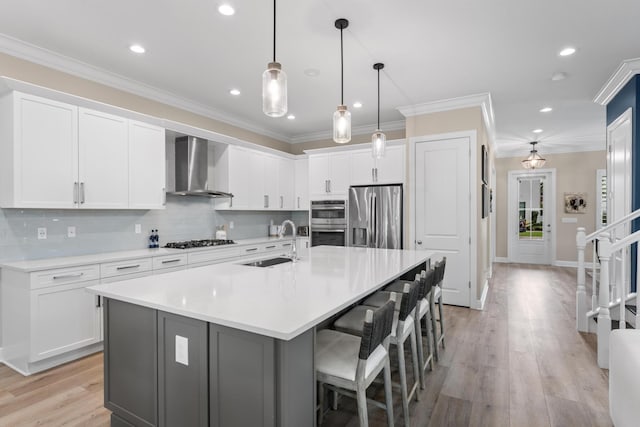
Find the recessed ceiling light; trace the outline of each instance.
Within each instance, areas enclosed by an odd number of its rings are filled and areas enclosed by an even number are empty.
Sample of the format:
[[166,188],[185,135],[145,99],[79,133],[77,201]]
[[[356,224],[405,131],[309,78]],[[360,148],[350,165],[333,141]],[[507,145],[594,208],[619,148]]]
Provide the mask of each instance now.
[[233,89],[229,90],[229,92],[231,95],[237,96],[240,95],[241,92],[237,89]]
[[357,101],[358,102],[354,102],[353,105],[354,108],[360,108],[364,105],[361,102]]
[[565,72],[557,72],[553,74],[551,78],[552,81],[560,81],[566,79],[568,76],[569,75]]
[[296,119],[295,118],[295,115],[291,114],[290,113],[287,117],[287,119],[292,120]]
[[538,134],[543,132],[543,130],[541,129],[535,129],[531,132]]
[[234,9],[231,5],[227,4],[223,4],[218,7],[218,9],[219,13],[225,16],[231,16],[235,14],[235,10]]
[[545,107],[539,110],[542,113],[547,113],[552,111],[554,109],[550,107]]
[[307,76],[311,77],[315,77],[319,75],[320,74],[320,70],[313,68],[309,68],[304,70],[304,74]]
[[575,53],[576,51],[576,49],[572,47],[567,47],[563,49],[559,52],[560,57],[561,56],[569,56]]
[[146,51],[144,47],[138,44],[134,44],[129,47],[129,48],[132,52],[140,54],[145,53],[145,51]]

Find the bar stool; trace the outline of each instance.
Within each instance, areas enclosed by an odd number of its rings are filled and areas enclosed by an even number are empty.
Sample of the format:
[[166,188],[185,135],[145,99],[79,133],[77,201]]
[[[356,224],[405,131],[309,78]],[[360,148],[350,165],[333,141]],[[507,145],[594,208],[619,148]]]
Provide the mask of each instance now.
[[[366,390],[382,370],[384,371],[385,404],[370,400],[373,404],[387,410],[388,427],[393,427],[393,404],[391,390],[391,374],[389,358],[389,346],[393,323],[395,300],[395,293],[383,307],[367,309],[361,325],[361,337],[333,330],[325,329],[317,332],[316,337],[315,363],[317,380],[320,386],[320,410],[319,421],[321,425],[324,408],[324,397],[323,386],[327,385],[331,390],[357,399],[358,407],[358,413],[361,427],[368,427],[368,420]],[[347,391],[355,391],[355,394]]]
[[[397,350],[400,379],[400,387],[403,407],[404,423],[406,427],[410,427],[409,408],[409,400],[413,397],[419,401],[418,391],[420,372],[418,365],[415,320],[415,312],[418,300],[419,283],[405,283],[400,305],[396,302],[397,309],[394,313],[393,324],[390,342],[395,345]],[[371,306],[360,305],[355,307],[333,323],[336,330],[356,335],[362,335],[362,320],[366,311],[371,309]],[[415,381],[410,390],[408,390],[404,349],[404,342],[410,338],[414,377]]]
[[[442,291],[443,287],[443,282],[446,264],[446,257],[443,257],[442,260],[435,265],[435,275],[433,297],[431,306],[433,314],[432,319],[435,341],[435,350],[436,360],[438,360],[438,352],[437,348],[439,343],[442,343],[443,350],[445,347],[445,329],[443,311]],[[435,314],[435,303],[438,302],[438,308],[439,316],[437,320]],[[437,336],[436,320],[440,325],[440,335],[438,338]]]

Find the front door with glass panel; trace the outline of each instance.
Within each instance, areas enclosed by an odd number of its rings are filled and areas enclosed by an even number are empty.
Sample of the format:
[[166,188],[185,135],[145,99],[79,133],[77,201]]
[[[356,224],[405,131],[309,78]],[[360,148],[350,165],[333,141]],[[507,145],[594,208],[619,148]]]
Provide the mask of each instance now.
[[510,224],[510,260],[513,262],[543,264],[551,264],[552,260],[551,247],[551,229],[553,209],[552,181],[550,172],[540,173],[523,172],[510,174],[510,189],[509,206],[511,219]]

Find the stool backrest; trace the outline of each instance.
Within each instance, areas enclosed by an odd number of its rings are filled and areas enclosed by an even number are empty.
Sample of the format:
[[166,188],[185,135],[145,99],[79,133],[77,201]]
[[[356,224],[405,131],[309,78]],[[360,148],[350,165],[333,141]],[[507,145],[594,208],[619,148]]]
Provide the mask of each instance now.
[[443,257],[441,261],[436,264],[436,268],[437,272],[436,276],[436,280],[435,284],[441,285],[440,284],[442,283],[444,276],[447,258]]
[[391,333],[392,328],[395,302],[390,299],[385,305],[373,311],[372,322],[365,321],[362,333],[361,343],[359,353],[359,359],[366,360],[371,354]]
[[422,295],[420,296],[423,298],[427,297],[431,291],[435,283],[436,275],[436,270],[433,268],[428,269],[430,270],[424,271],[423,270],[424,274],[423,278],[424,286],[424,290]]
[[404,321],[408,316],[415,308],[417,304],[419,295],[420,287],[420,282],[419,280],[412,283],[406,283],[409,285],[409,289],[403,293],[399,314],[399,320]]

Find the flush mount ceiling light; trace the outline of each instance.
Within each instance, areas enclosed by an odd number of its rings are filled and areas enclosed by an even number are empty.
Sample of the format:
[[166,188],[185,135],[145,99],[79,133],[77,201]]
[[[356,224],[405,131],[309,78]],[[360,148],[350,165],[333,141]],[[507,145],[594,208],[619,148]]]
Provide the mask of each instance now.
[[554,109],[550,107],[544,107],[539,110],[539,112],[543,113],[547,113],[552,111]]
[[236,96],[240,95],[241,92],[237,89],[230,89],[229,92],[231,95]]
[[377,159],[383,158],[385,154],[386,144],[386,137],[384,133],[380,130],[380,70],[384,68],[384,63],[376,63],[372,66],[377,72],[377,97],[378,101],[377,108],[377,127],[375,131],[372,136],[372,156]]
[[269,63],[262,76],[262,87],[263,113],[270,117],[283,117],[287,112],[288,107],[287,102],[287,76],[281,68],[281,64],[276,61],[276,0],[273,0],[273,61]]
[[335,27],[340,30],[341,76],[341,102],[333,116],[333,138],[334,142],[342,144],[347,143],[351,140],[351,115],[344,103],[344,75],[343,52],[343,30],[348,27],[349,23],[347,19],[342,18],[335,21]]
[[146,49],[142,46],[138,44],[134,44],[129,47],[129,49],[133,52],[138,54],[142,54],[146,52]]
[[541,129],[535,129],[531,132],[538,134],[543,132],[543,130]]
[[223,4],[218,7],[218,9],[219,13],[225,16],[231,16],[235,14],[235,10],[234,9],[231,5],[227,4]]
[[523,168],[532,170],[540,168],[544,166],[547,160],[543,158],[537,153],[536,147],[537,141],[534,141],[529,143],[533,146],[532,147],[529,156],[524,160],[521,161]]
[[563,56],[568,56],[573,55],[576,51],[576,49],[572,47],[566,47],[559,52],[559,55],[565,57]]

